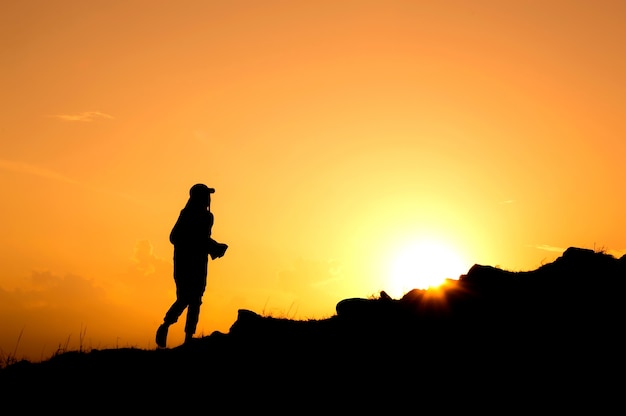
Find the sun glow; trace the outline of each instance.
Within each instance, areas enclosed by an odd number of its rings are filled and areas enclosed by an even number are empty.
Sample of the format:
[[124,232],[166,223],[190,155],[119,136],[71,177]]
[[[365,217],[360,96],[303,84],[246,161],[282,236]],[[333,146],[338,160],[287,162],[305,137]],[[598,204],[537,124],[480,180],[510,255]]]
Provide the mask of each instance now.
[[457,251],[446,245],[436,241],[418,241],[405,247],[393,255],[390,265],[386,291],[391,297],[398,298],[413,289],[426,289],[439,286],[447,279],[458,279],[460,275],[467,272],[468,265]]

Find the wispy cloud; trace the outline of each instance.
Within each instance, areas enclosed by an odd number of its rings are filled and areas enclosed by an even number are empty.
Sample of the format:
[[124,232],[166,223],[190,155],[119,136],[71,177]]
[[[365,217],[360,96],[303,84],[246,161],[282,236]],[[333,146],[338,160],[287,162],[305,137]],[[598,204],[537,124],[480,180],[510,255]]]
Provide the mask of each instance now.
[[555,252],[561,253],[565,251],[565,248],[548,245],[536,245],[535,248],[546,251]]
[[0,170],[2,170],[16,173],[27,174],[60,181],[73,184],[79,184],[79,181],[71,178],[52,170],[35,165],[22,162],[13,161],[4,159],[0,159]]
[[[617,258],[619,258],[624,255],[626,255],[626,249],[608,249],[603,247],[599,248],[595,246],[588,248],[597,252],[603,252],[611,255]],[[561,253],[565,252],[566,248],[553,246],[549,245],[535,245],[534,248],[541,250]],[[584,248],[586,247],[581,247]]]
[[147,204],[131,195],[108,189],[94,186],[86,182],[72,178],[50,169],[29,163],[9,160],[5,159],[0,159],[0,171],[10,172],[20,174],[37,176],[46,179],[67,183],[87,189],[93,192],[104,194],[136,203]]
[[511,199],[507,200],[504,200],[499,202],[499,204],[511,204],[515,202],[515,200]]
[[114,117],[108,114],[102,112],[96,111],[88,111],[80,113],[72,114],[65,114],[51,115],[50,117],[56,118],[64,121],[75,122],[90,122],[94,121],[98,119],[113,119]]

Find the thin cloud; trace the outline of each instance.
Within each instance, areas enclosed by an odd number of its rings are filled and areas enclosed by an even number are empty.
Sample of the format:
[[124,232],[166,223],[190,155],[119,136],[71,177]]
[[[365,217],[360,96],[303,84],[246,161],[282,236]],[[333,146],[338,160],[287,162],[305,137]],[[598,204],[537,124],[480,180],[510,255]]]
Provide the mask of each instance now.
[[5,159],[0,159],[0,171],[4,171],[21,174],[32,175],[47,179],[66,183],[85,188],[91,191],[112,196],[134,202],[135,203],[145,204],[144,202],[130,195],[106,189],[95,187],[52,170],[28,163],[13,161]]
[[[152,277],[158,272],[169,278],[169,271],[172,266],[170,262],[155,255],[152,244],[149,240],[141,240],[136,242],[133,255],[131,259],[133,261],[133,265],[130,271],[133,273],[137,273],[146,276]],[[167,277],[164,281],[170,281]],[[162,272],[165,271],[164,275]]]
[[22,162],[18,162],[4,159],[0,159],[0,170],[2,170],[16,173],[27,174],[60,181],[73,184],[79,184],[79,181],[66,176],[52,170],[35,165]]
[[[595,246],[591,249],[597,252],[603,252],[612,256],[616,258],[620,258],[626,254],[626,249],[614,249],[598,248],[594,245]],[[567,248],[558,247],[547,245],[535,245],[534,248],[541,250],[553,252],[564,253]]]
[[555,252],[561,253],[565,251],[565,248],[548,245],[536,245],[535,248],[546,251]]
[[108,114],[102,112],[96,111],[88,111],[80,113],[72,114],[67,114],[51,115],[50,117],[56,118],[64,121],[75,122],[90,122],[94,121],[98,119],[113,119],[114,117]]
[[298,259],[295,264],[294,269],[279,271],[279,281],[282,288],[288,292],[299,294],[303,296],[310,294],[311,288],[315,288],[323,286],[342,280],[341,264],[337,261],[333,260],[327,262]]
[[[0,287],[0,321],[4,323],[2,329],[4,337],[0,337],[0,357],[3,351],[15,351],[26,359],[36,360],[40,354],[43,360],[55,352],[55,345],[65,342],[65,349],[92,348],[92,335],[96,341],[96,346],[114,336],[106,333],[112,322],[124,322],[125,326],[114,329],[118,339],[133,339],[138,335],[131,333],[136,330],[144,310],[135,302],[142,293],[136,291],[130,296],[135,303],[122,303],[117,299],[121,296],[116,292],[113,297],[109,289],[98,284],[92,279],[72,274],[60,275],[47,271],[33,271],[25,287],[8,291]],[[14,340],[24,334],[23,345],[18,345]],[[81,340],[88,327],[87,339]],[[115,337],[107,342],[117,343]],[[81,334],[75,335],[80,328]]]

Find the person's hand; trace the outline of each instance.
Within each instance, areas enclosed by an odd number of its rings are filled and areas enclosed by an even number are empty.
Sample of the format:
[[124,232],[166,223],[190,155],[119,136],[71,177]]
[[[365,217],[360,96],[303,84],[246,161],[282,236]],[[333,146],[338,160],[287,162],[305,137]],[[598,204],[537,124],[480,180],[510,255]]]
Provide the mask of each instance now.
[[218,243],[216,242],[211,249],[210,254],[210,255],[213,260],[223,257],[228,247],[228,245],[223,243]]

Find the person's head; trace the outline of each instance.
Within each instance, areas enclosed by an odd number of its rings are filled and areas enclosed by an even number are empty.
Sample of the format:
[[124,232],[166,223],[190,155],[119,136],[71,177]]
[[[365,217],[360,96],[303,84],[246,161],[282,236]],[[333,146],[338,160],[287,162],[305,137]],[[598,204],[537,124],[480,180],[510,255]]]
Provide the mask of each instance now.
[[210,195],[215,192],[215,189],[208,187],[204,184],[199,183],[192,186],[189,191],[190,199],[189,197],[189,202],[194,205],[201,205],[207,207],[210,205]]

